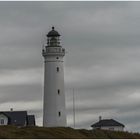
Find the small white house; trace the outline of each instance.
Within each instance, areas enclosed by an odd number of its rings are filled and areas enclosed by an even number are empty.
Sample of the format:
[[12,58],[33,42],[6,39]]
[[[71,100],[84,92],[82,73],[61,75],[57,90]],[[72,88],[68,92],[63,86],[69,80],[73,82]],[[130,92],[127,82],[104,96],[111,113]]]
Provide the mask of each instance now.
[[99,117],[99,121],[92,125],[90,126],[94,129],[101,129],[105,130],[118,131],[123,131],[125,126],[117,121],[113,119],[101,119],[101,117]]

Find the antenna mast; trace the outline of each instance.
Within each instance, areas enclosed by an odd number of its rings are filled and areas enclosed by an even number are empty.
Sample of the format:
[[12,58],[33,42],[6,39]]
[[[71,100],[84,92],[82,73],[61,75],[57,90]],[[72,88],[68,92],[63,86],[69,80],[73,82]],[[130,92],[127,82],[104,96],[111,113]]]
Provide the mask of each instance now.
[[73,123],[75,129],[75,98],[74,91],[74,87],[73,90]]

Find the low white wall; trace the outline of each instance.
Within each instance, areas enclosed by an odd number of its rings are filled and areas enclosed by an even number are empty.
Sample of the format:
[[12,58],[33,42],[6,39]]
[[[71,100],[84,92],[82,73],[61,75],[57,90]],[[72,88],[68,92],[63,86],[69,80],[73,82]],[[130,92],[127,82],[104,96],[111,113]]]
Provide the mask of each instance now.
[[121,126],[104,126],[102,127],[101,128],[101,129],[106,130],[110,130],[119,131],[123,131],[123,127]]

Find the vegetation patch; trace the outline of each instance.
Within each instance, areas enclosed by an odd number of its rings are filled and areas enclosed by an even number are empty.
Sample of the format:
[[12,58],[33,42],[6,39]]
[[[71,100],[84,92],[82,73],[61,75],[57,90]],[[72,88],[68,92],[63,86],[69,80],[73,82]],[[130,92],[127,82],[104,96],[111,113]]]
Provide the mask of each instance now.
[[116,131],[98,130],[93,130],[79,129],[75,129],[68,127],[54,127],[50,128],[38,127],[25,127],[7,126],[0,126],[0,138],[3,139],[140,139],[140,134],[138,133],[122,132]]

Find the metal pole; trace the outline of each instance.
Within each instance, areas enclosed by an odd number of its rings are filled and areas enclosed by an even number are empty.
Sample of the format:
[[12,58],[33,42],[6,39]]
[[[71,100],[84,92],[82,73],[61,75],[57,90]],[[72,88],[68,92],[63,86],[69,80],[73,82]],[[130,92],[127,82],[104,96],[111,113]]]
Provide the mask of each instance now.
[[75,129],[75,98],[74,91],[74,87],[73,90],[73,123]]

